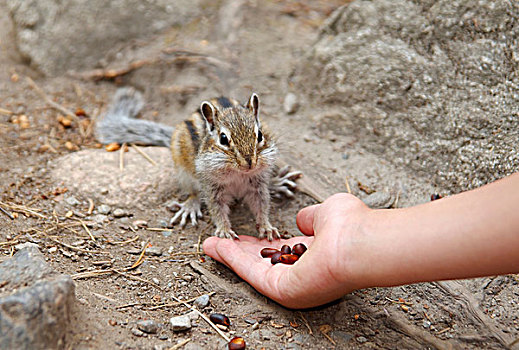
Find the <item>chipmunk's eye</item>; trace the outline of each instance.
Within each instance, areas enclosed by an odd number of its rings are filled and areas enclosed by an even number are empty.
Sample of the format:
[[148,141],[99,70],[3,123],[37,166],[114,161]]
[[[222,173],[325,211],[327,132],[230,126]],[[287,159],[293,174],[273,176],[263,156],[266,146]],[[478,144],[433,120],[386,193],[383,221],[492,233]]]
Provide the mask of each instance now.
[[258,138],[257,136],[258,143],[261,143],[263,139],[263,135],[261,131],[258,131]]
[[225,133],[222,132],[220,135],[220,144],[226,146],[230,145],[229,144],[229,140]]

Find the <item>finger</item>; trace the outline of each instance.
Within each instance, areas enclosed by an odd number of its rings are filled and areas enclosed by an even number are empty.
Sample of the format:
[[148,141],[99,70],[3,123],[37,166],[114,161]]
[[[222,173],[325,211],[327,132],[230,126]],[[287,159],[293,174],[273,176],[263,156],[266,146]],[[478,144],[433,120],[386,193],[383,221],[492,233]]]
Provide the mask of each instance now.
[[251,254],[240,247],[240,243],[241,242],[227,239],[222,239],[217,241],[214,247],[218,257],[221,258],[223,263],[229,267],[237,274],[261,292],[265,292],[264,279],[268,269],[272,267],[270,263],[257,254]]
[[306,235],[314,235],[314,231],[313,227],[314,221],[314,216],[317,208],[321,205],[319,204],[304,208],[297,213],[296,222],[298,227],[301,232]]
[[216,250],[216,245],[221,238],[214,236],[213,236],[204,240],[202,247],[203,253],[218,261],[221,263],[224,263],[223,258],[220,256]]

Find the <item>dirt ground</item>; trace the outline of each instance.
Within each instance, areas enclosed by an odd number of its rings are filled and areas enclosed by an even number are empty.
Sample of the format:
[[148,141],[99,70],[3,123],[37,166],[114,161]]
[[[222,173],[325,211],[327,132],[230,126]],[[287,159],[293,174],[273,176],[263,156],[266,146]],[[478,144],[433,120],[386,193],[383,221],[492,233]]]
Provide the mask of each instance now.
[[[161,205],[121,208],[127,213],[122,217],[107,214],[107,220],[89,225],[93,240],[81,223],[94,221],[89,213],[90,201],[84,193],[70,191],[51,177],[51,169],[61,157],[81,150],[99,148],[90,127],[103,111],[118,86],[131,85],[143,91],[147,102],[142,118],[173,124],[181,120],[204,99],[222,94],[244,100],[254,90],[261,96],[263,118],[277,131],[283,160],[301,170],[323,196],[346,189],[346,178],[353,193],[363,198],[367,196],[366,187],[399,195],[396,205],[400,207],[427,201],[431,194],[442,190],[431,185],[428,180],[394,167],[358,146],[354,137],[335,138],[332,125],[320,124],[318,116],[328,111],[299,97],[301,106],[295,114],[287,115],[282,108],[287,92],[299,93],[290,78],[297,61],[315,40],[319,26],[342,1],[230,1],[228,8],[181,28],[173,28],[148,40],[136,40],[116,48],[106,56],[107,68],[122,69],[139,59],[149,60],[143,66],[112,78],[96,79],[95,72],[64,72],[61,77],[46,78],[31,69],[16,51],[10,21],[5,12],[0,13],[0,199],[2,207],[17,216],[13,221],[0,212],[2,261],[9,257],[17,243],[30,241],[38,244],[49,262],[57,271],[72,275],[76,284],[77,306],[64,344],[70,349],[167,349],[187,339],[184,349],[224,349],[226,343],[200,318],[188,332],[172,332],[168,319],[190,311],[183,305],[163,305],[173,302],[172,296],[186,300],[207,293],[214,293],[204,313],[219,312],[230,316],[232,324],[228,335],[241,335],[252,349],[409,348],[508,348],[519,337],[517,276],[504,276],[473,280],[421,284],[392,288],[376,288],[358,291],[326,306],[304,311],[288,310],[260,295],[226,268],[199,253],[199,243],[211,232],[207,217],[198,228],[157,230],[172,214]],[[298,192],[294,201],[275,201],[271,221],[283,230],[296,235],[295,212],[316,200]],[[28,81],[31,77],[51,100],[79,115],[68,128],[58,121],[60,115]],[[238,207],[232,219],[239,234],[254,230],[246,210]],[[158,334],[134,335],[135,323],[147,318],[163,325]],[[162,256],[147,256],[138,268],[123,272],[137,261],[144,246],[148,243],[162,250]],[[148,228],[134,228],[134,220],[146,220]],[[92,202],[96,211],[102,203],[97,198]],[[95,272],[110,269],[121,272],[99,273]],[[221,15],[234,10],[231,19]]]

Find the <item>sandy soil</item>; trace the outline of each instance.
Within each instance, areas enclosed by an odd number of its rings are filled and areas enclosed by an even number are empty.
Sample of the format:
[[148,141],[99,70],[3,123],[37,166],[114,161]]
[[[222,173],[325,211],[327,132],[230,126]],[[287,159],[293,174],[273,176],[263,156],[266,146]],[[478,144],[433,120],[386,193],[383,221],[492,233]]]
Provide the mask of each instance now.
[[[289,78],[299,58],[316,38],[318,27],[340,1],[238,1],[214,15],[199,19],[193,26],[175,28],[145,41],[132,42],[107,56],[108,68],[120,68],[139,58],[156,58],[161,50],[172,49],[171,55],[113,79],[94,79],[80,72],[46,79],[29,68],[16,52],[11,27],[5,12],[0,14],[0,201],[11,205],[11,212],[19,215],[12,221],[0,212],[2,260],[8,259],[16,242],[35,241],[55,270],[75,276],[78,301],[66,339],[66,348],[168,349],[183,340],[191,339],[183,348],[186,349],[225,349],[225,342],[201,318],[190,331],[175,333],[169,327],[169,319],[189,311],[183,305],[152,307],[173,302],[172,296],[188,299],[212,292],[210,305],[202,311],[224,313],[232,319],[229,335],[243,335],[251,349],[329,349],[329,348],[503,348],[518,336],[517,276],[503,276],[469,281],[417,284],[397,288],[376,288],[354,292],[331,304],[304,312],[286,310],[256,292],[223,266],[196,252],[201,239],[208,235],[209,220],[205,219],[199,228],[175,229],[170,232],[136,228],[132,224],[135,220],[147,220],[149,227],[160,227],[172,215],[162,205],[123,208],[129,216],[116,219],[113,214],[90,229],[95,237],[94,242],[78,222],[86,218],[90,203],[82,192],[65,191],[50,175],[51,166],[63,155],[98,147],[90,126],[102,112],[118,85],[132,85],[144,91],[148,103],[142,117],[173,125],[195,109],[202,99],[222,94],[245,99],[253,90],[261,95],[263,116],[278,131],[283,160],[302,170],[323,195],[346,190],[346,178],[353,193],[364,199],[366,187],[399,195],[397,206],[406,206],[426,201],[437,190],[427,180],[393,167],[357,145],[355,138],[338,138],[333,134],[333,125],[321,124],[319,116],[332,113],[325,106],[309,105],[302,95],[298,95],[301,105],[296,114],[288,115],[282,109],[287,92],[299,93]],[[297,210],[316,201],[300,192],[293,201],[275,201],[272,219],[281,229],[298,234],[294,221]],[[25,78],[31,77],[53,101],[75,112],[80,107],[87,115],[77,118],[83,126],[83,133],[75,120],[66,128],[56,120],[63,113],[49,106]],[[162,256],[146,256],[144,263],[134,270],[79,278],[80,273],[109,268],[124,269],[136,262],[145,243],[162,250]],[[138,320],[153,320],[164,327],[157,334],[138,336],[132,333]],[[251,218],[238,206],[232,220],[240,233],[252,230]],[[175,50],[184,49],[213,59],[175,59]],[[45,219],[12,207],[13,203],[36,209]],[[222,18],[225,11],[235,11],[232,21]],[[58,223],[77,225],[48,231]],[[71,249],[55,242],[60,241],[75,248]],[[103,203],[96,200],[95,210]]]

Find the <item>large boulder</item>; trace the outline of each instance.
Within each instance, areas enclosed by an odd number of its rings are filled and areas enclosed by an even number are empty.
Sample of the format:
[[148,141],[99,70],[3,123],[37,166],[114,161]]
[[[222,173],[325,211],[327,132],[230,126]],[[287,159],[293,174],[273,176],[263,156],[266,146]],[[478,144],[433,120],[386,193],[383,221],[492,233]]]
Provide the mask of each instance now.
[[51,349],[66,348],[65,337],[70,325],[71,313],[75,299],[74,284],[70,276],[55,273],[47,263],[36,245],[28,243],[26,247],[21,248],[13,257],[0,264],[0,280],[2,284],[0,291],[0,349]]
[[90,198],[99,203],[126,208],[148,208],[159,205],[173,198],[176,187],[174,166],[169,148],[163,147],[146,147],[141,149],[157,164],[154,165],[147,160],[132,147],[123,156],[123,170],[120,169],[120,152],[107,152],[103,149],[88,149],[68,154],[53,161],[51,175],[54,182],[60,186],[64,186],[75,194],[80,194],[85,198]]
[[519,4],[505,0],[445,0],[435,1],[380,0],[376,1],[355,1],[336,10],[323,26],[318,40],[304,58],[295,77],[314,102],[332,108],[336,111],[315,121],[330,127],[339,135],[353,135],[367,149],[415,172],[430,176],[435,185],[455,191],[476,187],[519,170]]
[[48,75],[59,75],[70,69],[77,70],[95,66],[106,54],[109,50],[119,43],[148,35],[174,25],[180,26],[188,23],[200,14],[201,0],[165,0],[151,1],[129,0],[106,1],[96,0],[8,0],[6,2],[15,28],[17,44],[20,51],[36,68]]

